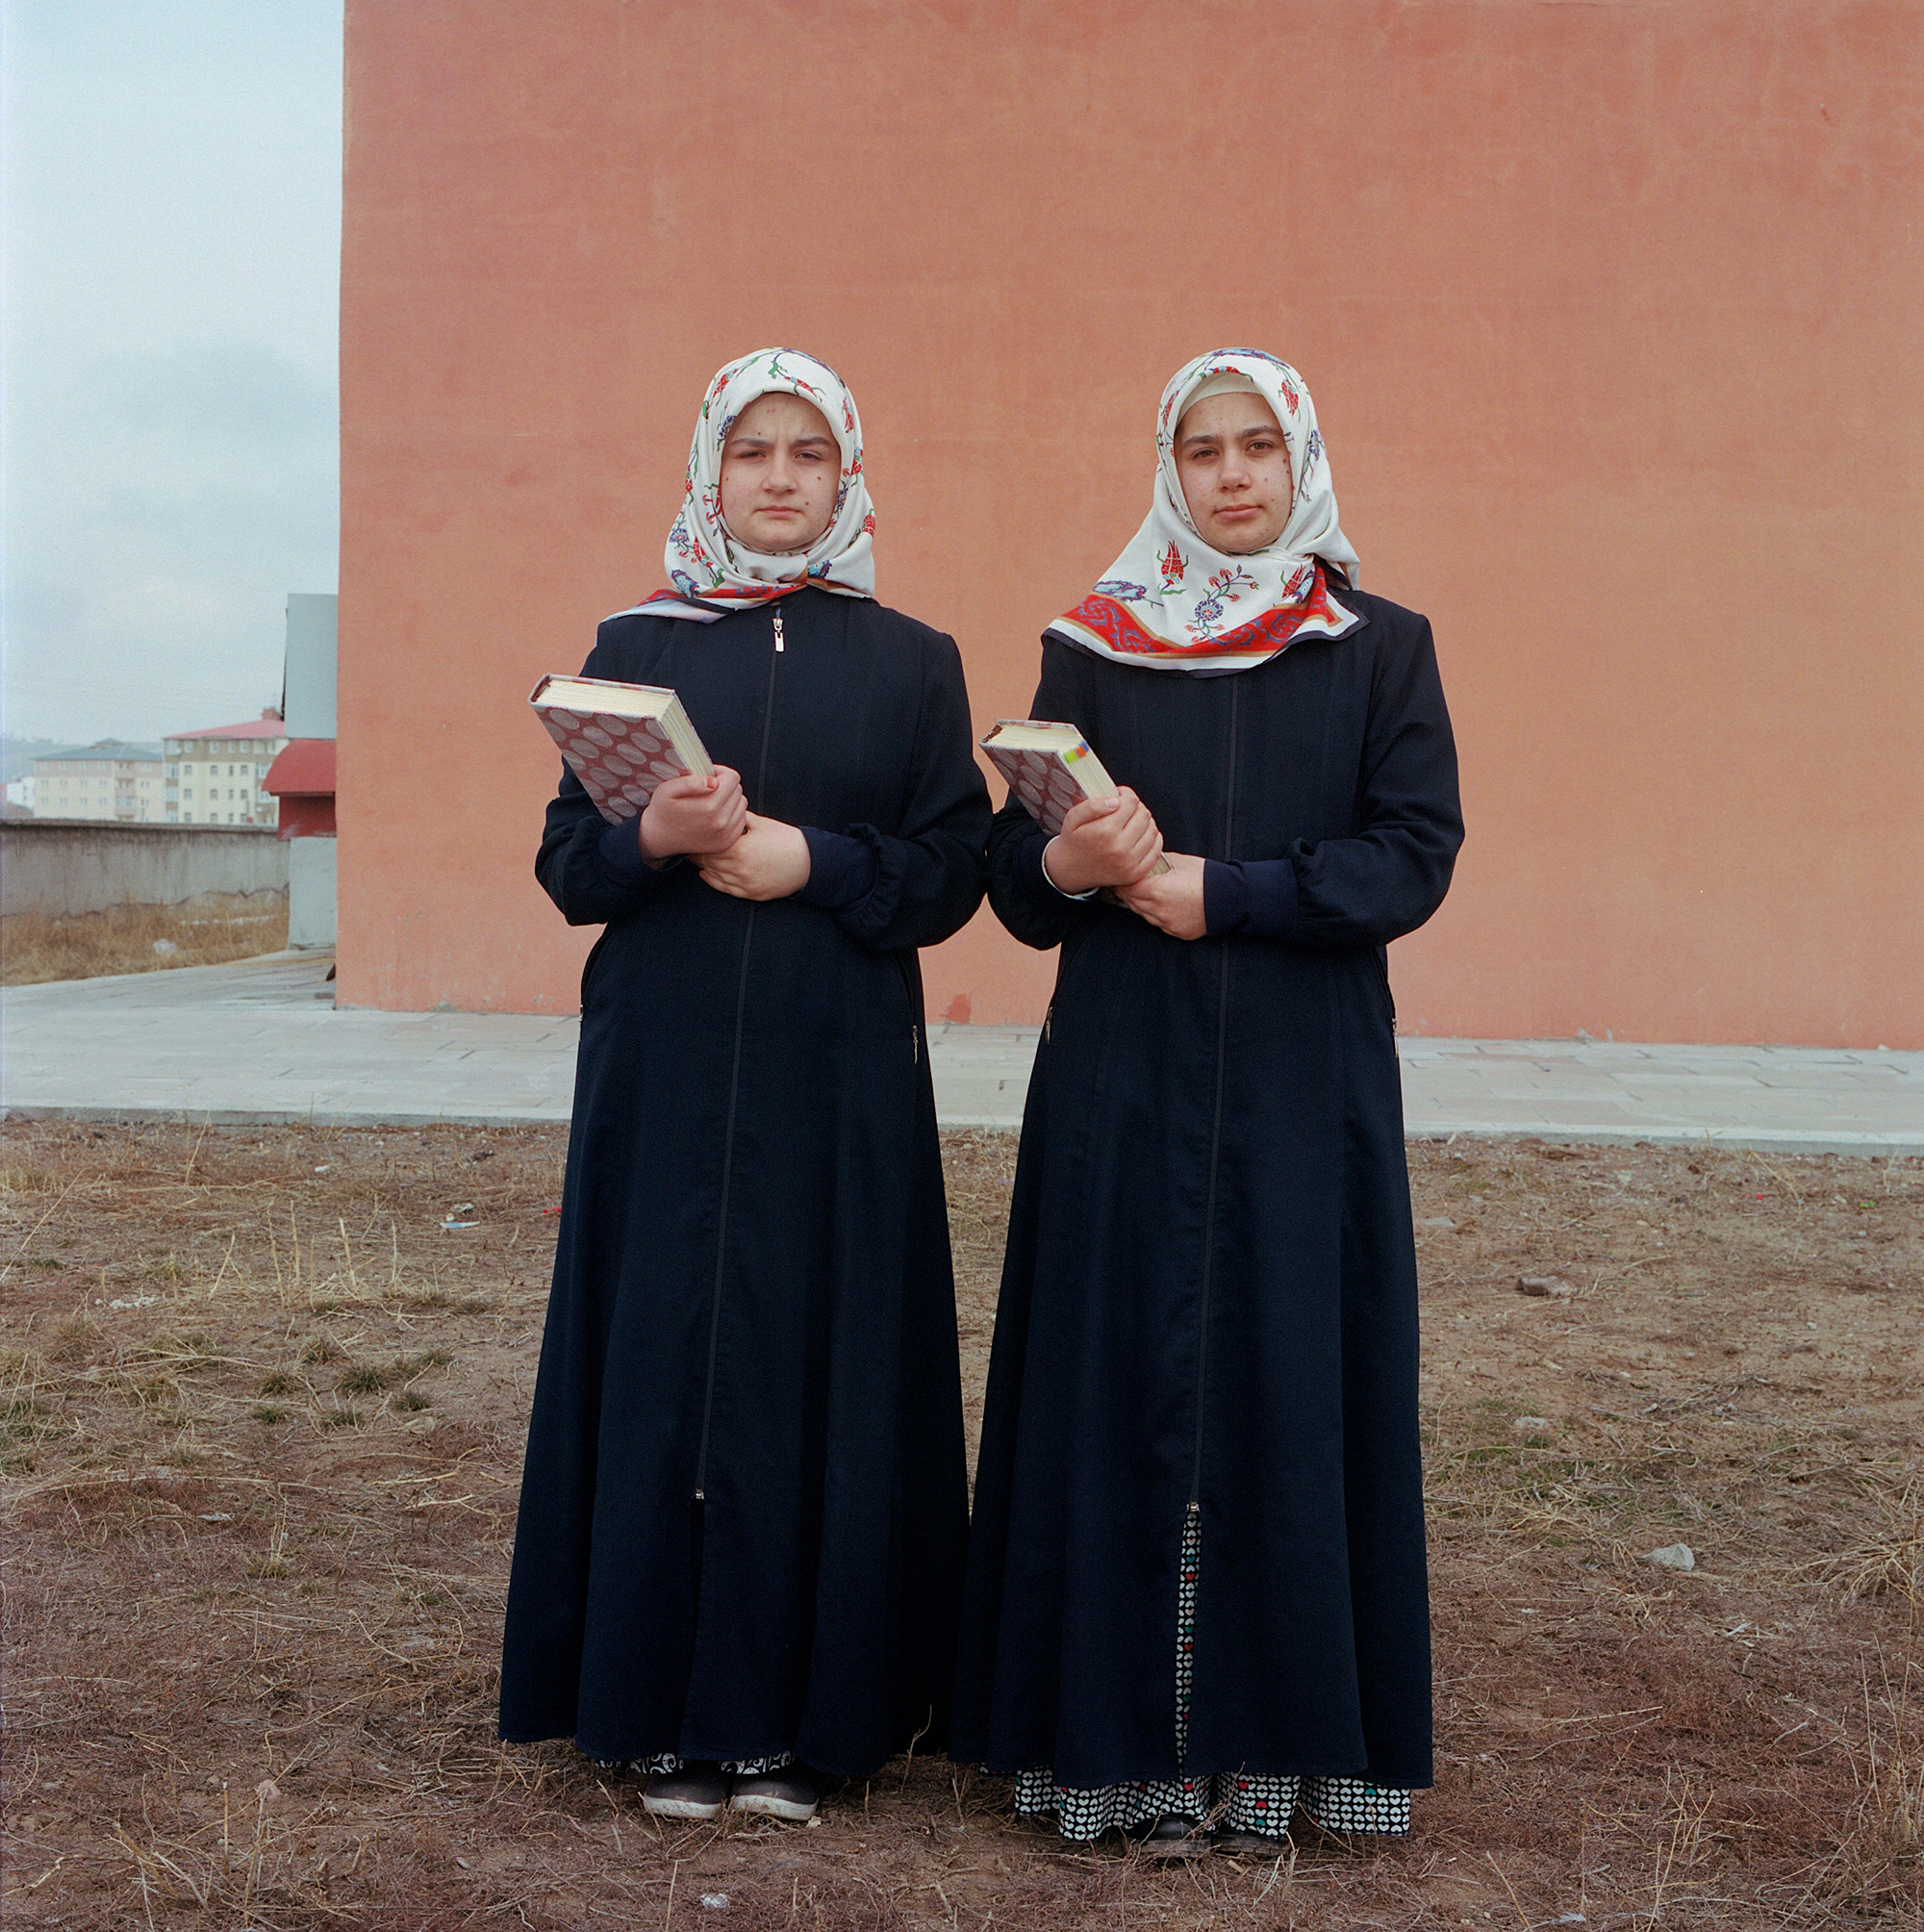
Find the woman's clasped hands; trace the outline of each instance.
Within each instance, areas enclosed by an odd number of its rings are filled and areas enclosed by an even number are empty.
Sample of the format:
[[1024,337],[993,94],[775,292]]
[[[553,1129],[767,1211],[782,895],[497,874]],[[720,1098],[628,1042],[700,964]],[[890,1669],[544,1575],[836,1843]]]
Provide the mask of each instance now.
[[[1125,785],[1113,799],[1081,801],[1066,814],[1060,832],[1046,846],[1042,861],[1048,877],[1063,893],[1074,895],[1107,887],[1124,905],[1173,937],[1190,941],[1205,934],[1201,857],[1166,852],[1152,813],[1132,790]],[[1167,872],[1153,871],[1157,858],[1165,860]]]
[[638,836],[644,860],[656,869],[684,854],[696,862],[703,882],[730,896],[759,901],[791,896],[807,883],[811,860],[805,838],[797,827],[748,811],[737,771],[720,766],[710,776],[688,775],[665,781],[656,788],[640,819]]

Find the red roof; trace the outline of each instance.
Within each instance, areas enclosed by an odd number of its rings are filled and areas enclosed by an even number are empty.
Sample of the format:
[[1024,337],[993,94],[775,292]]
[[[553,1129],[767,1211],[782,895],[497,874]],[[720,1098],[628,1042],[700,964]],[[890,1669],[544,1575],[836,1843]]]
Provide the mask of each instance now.
[[241,723],[166,733],[167,738],[174,741],[187,740],[273,738],[285,735],[284,722],[277,713],[266,713],[259,717]]
[[330,739],[292,739],[275,757],[263,783],[263,789],[273,796],[332,796],[336,790],[336,742]]

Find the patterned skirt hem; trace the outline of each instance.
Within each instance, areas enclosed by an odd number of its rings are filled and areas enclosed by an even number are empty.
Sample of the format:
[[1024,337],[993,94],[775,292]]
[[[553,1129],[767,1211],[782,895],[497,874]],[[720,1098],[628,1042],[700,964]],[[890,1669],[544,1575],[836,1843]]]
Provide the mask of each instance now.
[[[1056,1786],[1051,1769],[1044,1767],[1018,1774],[1016,1807],[1019,1817],[1055,1816],[1063,1839],[1086,1843],[1115,1829],[1127,1830],[1170,1815],[1281,1841],[1299,1805],[1314,1822],[1328,1830],[1401,1837],[1410,1830],[1410,1792],[1350,1777],[1259,1775],[1246,1771],[1127,1783],[1093,1789]],[[1201,1511],[1192,1504],[1185,1520],[1177,1571],[1175,1726],[1176,1756],[1184,1763],[1193,1683],[1201,1546]]]
[[[653,1756],[629,1760],[592,1760],[601,1768],[625,1769],[644,1776],[671,1775],[682,1768],[685,1761],[674,1754],[660,1754]],[[740,1776],[763,1775],[786,1767],[795,1761],[793,1752],[783,1752],[770,1756],[742,1760],[722,1760],[718,1768],[724,1774]]]
[[1268,1776],[1240,1772],[1199,1777],[1131,1782],[1094,1789],[1056,1786],[1050,1768],[1019,1773],[1015,1808],[1019,1817],[1055,1816],[1060,1836],[1074,1843],[1091,1843],[1112,1830],[1127,1830],[1172,1815],[1221,1828],[1282,1840],[1298,1806],[1316,1825],[1334,1831],[1403,1837],[1410,1832],[1410,1792],[1354,1778]]

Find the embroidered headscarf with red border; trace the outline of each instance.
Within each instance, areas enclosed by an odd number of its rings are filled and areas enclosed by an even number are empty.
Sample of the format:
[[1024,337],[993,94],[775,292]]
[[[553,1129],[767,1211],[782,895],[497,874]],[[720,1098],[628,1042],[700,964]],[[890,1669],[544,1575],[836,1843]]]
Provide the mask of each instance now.
[[[1264,351],[1232,347],[1199,356],[1177,372],[1163,393],[1156,426],[1158,467],[1150,514],[1113,566],[1081,602],[1049,626],[1048,634],[1118,662],[1160,670],[1219,674],[1254,668],[1304,636],[1338,638],[1360,626],[1363,618],[1341,602],[1335,589],[1354,582],[1359,559],[1341,530],[1329,470],[1308,391],[1293,368]],[[1177,468],[1176,440],[1184,413],[1202,393],[1247,388],[1264,398],[1275,414],[1288,451],[1294,493],[1291,514],[1278,539],[1264,549],[1242,555],[1216,550],[1202,540],[1189,513]]]
[[[862,430],[852,397],[839,375],[817,358],[787,347],[753,352],[722,368],[705,391],[688,460],[682,505],[671,526],[665,551],[665,566],[670,585],[620,616],[640,613],[711,623],[740,608],[767,603],[810,585],[851,597],[873,597],[873,511],[864,476]],[[743,411],[759,396],[771,393],[794,394],[822,412],[837,443],[842,470],[829,527],[804,553],[770,554],[749,550],[728,532],[721,512],[721,465],[728,432]]]

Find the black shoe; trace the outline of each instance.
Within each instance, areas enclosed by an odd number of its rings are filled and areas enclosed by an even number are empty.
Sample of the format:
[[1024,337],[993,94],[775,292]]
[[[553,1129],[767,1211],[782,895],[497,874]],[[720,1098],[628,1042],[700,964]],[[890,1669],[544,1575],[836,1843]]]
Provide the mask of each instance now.
[[711,1821],[721,1817],[729,1798],[729,1779],[715,1763],[687,1763],[671,1773],[655,1773],[648,1778],[644,1794],[644,1809],[648,1815],[685,1821]]
[[1187,1858],[1203,1854],[1209,1847],[1209,1840],[1196,1821],[1176,1814],[1164,1814],[1151,1824],[1133,1828],[1130,1835],[1144,1855],[1155,1858]]
[[825,1781],[802,1765],[795,1762],[772,1772],[736,1777],[728,1805],[736,1812],[801,1824],[815,1818]]

